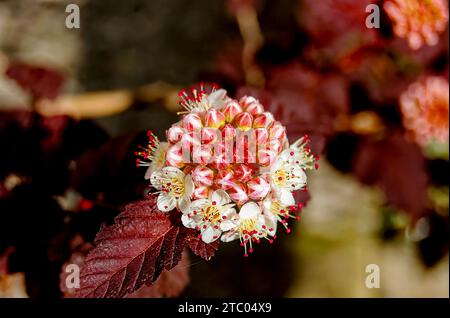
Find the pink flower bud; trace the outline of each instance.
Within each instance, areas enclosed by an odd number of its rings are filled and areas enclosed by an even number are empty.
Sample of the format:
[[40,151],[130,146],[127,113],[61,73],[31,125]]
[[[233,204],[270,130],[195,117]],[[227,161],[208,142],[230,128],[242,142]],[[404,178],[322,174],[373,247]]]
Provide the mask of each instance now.
[[220,132],[220,131],[215,128],[203,128],[201,132],[201,143],[204,144],[210,144],[214,143],[217,139]]
[[184,133],[186,133],[186,130],[180,126],[174,125],[166,131],[166,137],[169,143],[174,144],[180,141]]
[[277,139],[281,141],[281,142],[284,140],[286,132],[285,133],[285,128],[280,122],[276,121],[275,121],[271,127],[269,129],[269,134],[271,139]]
[[196,163],[200,164],[205,165],[210,163],[212,158],[212,145],[198,145],[193,147],[192,156],[193,162]]
[[223,140],[233,140],[236,136],[236,128],[232,125],[230,124],[226,124],[222,129],[222,136]]
[[234,174],[232,170],[226,169],[222,169],[224,170],[219,170],[216,176],[214,181],[216,186],[224,190],[228,190],[231,189],[234,184]]
[[270,190],[270,186],[268,182],[263,178],[260,176],[258,176],[251,180],[247,183],[248,197],[253,200],[259,200],[263,199],[267,195]]
[[225,123],[225,115],[221,112],[215,109],[211,109],[209,110],[208,110],[205,116],[205,124],[207,127],[218,128],[222,127]]
[[253,173],[253,169],[249,167],[250,166],[243,164],[239,164],[241,165],[238,165],[234,172],[236,179],[237,180],[244,183],[250,180],[251,178]]
[[258,151],[258,163],[263,166],[269,166],[273,163],[275,159],[277,154],[272,150],[266,149],[262,149]]
[[257,115],[253,122],[253,128],[266,128],[268,127],[275,121],[274,118],[272,114],[268,112],[264,112],[264,113]]
[[186,115],[185,115],[183,119],[182,120],[183,128],[187,129],[189,131],[199,131],[202,127],[202,121],[199,115],[195,113],[190,113]]
[[256,128],[255,130],[255,134],[256,142],[258,146],[264,145],[269,139],[269,133],[267,129],[265,128]]
[[208,198],[209,192],[209,187],[205,186],[196,186],[194,189],[192,196],[193,196],[193,199],[201,199]]
[[184,133],[181,138],[181,146],[186,150],[192,151],[193,147],[201,145],[201,142],[200,137],[201,139],[200,131],[199,131],[194,132]]
[[239,103],[245,111],[251,113],[249,114],[255,115],[260,114],[264,112],[264,108],[263,107],[259,102],[258,100],[253,97],[249,96],[245,96],[243,97],[242,97]]
[[169,148],[166,153],[166,164],[173,167],[182,168],[184,165],[183,155],[182,152],[182,148],[180,144],[176,144],[169,147]]
[[212,169],[202,166],[201,167],[200,165],[195,167],[193,171],[191,173],[193,180],[196,184],[206,186],[210,186],[213,184],[214,178],[214,173]]
[[236,183],[228,190],[227,191],[231,199],[237,204],[241,205],[248,201],[248,196],[246,192],[246,186],[241,183]]
[[236,142],[234,154],[234,162],[239,163],[256,163],[257,146],[255,142],[255,137],[252,137],[248,138],[241,136],[240,138],[238,135]]
[[231,123],[236,115],[242,112],[242,108],[241,107],[235,100],[228,102],[223,111],[223,114],[224,112],[226,122]]
[[248,131],[251,127],[252,129],[253,117],[250,113],[246,112],[242,112],[235,116],[234,120],[236,127],[242,130],[243,131]]
[[266,145],[266,149],[270,150],[277,154],[279,154],[280,153],[282,149],[282,145],[280,141],[277,139],[271,139]]

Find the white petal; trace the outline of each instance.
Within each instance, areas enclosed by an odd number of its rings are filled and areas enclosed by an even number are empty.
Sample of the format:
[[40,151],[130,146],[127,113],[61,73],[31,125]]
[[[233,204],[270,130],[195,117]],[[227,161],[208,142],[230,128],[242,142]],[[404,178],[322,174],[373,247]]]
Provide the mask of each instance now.
[[219,189],[221,190],[217,190],[212,193],[211,200],[213,203],[215,200],[216,204],[216,205],[221,206],[231,202],[231,200],[228,194],[228,193],[223,190]]
[[285,206],[290,206],[295,205],[295,200],[293,194],[287,189],[281,189],[279,195],[280,195],[279,198],[281,204]]
[[243,219],[247,219],[256,218],[261,212],[261,211],[258,205],[254,202],[248,202],[242,206],[239,213],[239,217]]
[[158,196],[157,201],[157,206],[159,210],[165,212],[173,210],[176,206],[176,199],[172,196],[167,195],[167,194],[162,193]]
[[202,236],[202,240],[206,243],[210,243],[218,239],[221,233],[221,230],[219,229],[215,229],[214,227],[210,226],[203,230],[201,234]]
[[165,168],[161,169],[162,176],[166,177],[167,178],[178,178],[183,179],[184,177],[184,173],[179,169],[175,167],[163,167]]
[[194,212],[195,211],[200,212],[202,209],[210,204],[210,201],[207,199],[200,199],[193,201],[190,205],[189,210],[190,212]]
[[153,165],[151,163],[149,167],[148,167],[144,176],[144,179],[147,180],[151,178],[151,176],[155,170]]
[[162,170],[153,171],[150,177],[150,181],[153,187],[157,189],[157,190],[161,190],[162,189],[162,185],[164,184],[162,176]]
[[267,232],[272,236],[274,236],[276,232],[277,226],[277,220],[274,214],[268,211],[267,210],[264,214],[264,222],[268,230],[271,229],[273,230]]
[[184,213],[186,210],[187,212],[191,204],[191,200],[190,200],[189,196],[185,195],[183,197],[182,196],[178,202],[178,207],[180,211]]
[[235,240],[239,238],[239,235],[237,231],[230,231],[223,234],[222,233],[221,240],[224,242],[229,242]]
[[238,223],[237,221],[229,220],[225,220],[220,223],[220,229],[225,232],[236,228]]
[[292,191],[301,189],[307,182],[307,177],[305,173],[301,167],[297,166],[292,166],[290,169],[290,173],[295,176],[289,180],[288,184],[288,188]]
[[280,155],[279,155],[282,160],[285,161],[291,158],[291,155],[292,149],[288,149],[290,148],[283,150]]
[[183,225],[188,228],[195,228],[197,225],[194,219],[189,217],[188,216],[187,214],[183,214],[181,218]]
[[226,90],[222,89],[220,89],[212,93],[208,96],[208,100],[211,104],[213,108],[217,109],[221,108],[224,104],[225,102],[225,98],[227,94]]

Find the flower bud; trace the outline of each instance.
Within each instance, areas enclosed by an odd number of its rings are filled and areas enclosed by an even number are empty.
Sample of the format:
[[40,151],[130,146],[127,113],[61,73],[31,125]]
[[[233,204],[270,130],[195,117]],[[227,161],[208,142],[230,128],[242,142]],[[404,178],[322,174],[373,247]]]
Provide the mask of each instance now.
[[243,111],[240,105],[235,101],[229,101],[223,110],[224,116],[225,114],[225,119],[227,123],[231,123],[236,115],[242,112]]
[[196,186],[194,189],[192,196],[193,196],[193,199],[201,199],[208,198],[209,192],[209,187],[205,186]]
[[202,122],[202,121],[199,115],[195,113],[190,113],[186,115],[185,115],[183,119],[182,120],[183,128],[187,129],[189,131],[198,131],[203,127]]
[[237,181],[238,180],[245,183],[250,180],[252,176],[253,172],[253,169],[249,167],[250,166],[243,164],[239,164],[241,165],[238,165],[234,172]]
[[250,113],[246,112],[242,112],[235,116],[234,120],[236,127],[242,130],[243,131],[247,131],[252,128],[253,118],[253,117]]
[[242,97],[239,103],[245,111],[251,113],[249,114],[255,115],[260,114],[264,112],[264,108],[263,107],[259,102],[258,100],[253,97],[249,96],[245,96],[243,97]]
[[255,131],[255,136],[257,145],[260,147],[265,144],[269,139],[269,133],[267,129],[265,128],[256,128]]
[[201,132],[201,143],[206,145],[213,144],[217,139],[220,132],[215,128],[203,128]]
[[170,147],[167,151],[166,156],[166,164],[173,167],[182,168],[184,165],[183,155],[182,152],[182,148],[180,144],[175,144]]
[[258,152],[258,163],[261,165],[266,167],[271,165],[274,161],[276,157],[277,154],[272,150],[266,149],[260,149]]
[[270,126],[275,120],[274,121],[274,117],[271,113],[267,112],[264,112],[264,113],[257,115],[253,122],[253,128],[266,128]]
[[282,146],[281,142],[277,139],[272,139],[266,144],[266,148],[269,150],[271,150],[278,155],[281,151],[282,150]]
[[218,128],[222,127],[225,123],[225,115],[221,112],[215,109],[211,109],[209,110],[208,110],[205,116],[205,123],[206,127]]
[[283,141],[285,137],[286,131],[285,133],[285,128],[280,122],[276,121],[275,121],[271,127],[269,129],[269,134],[271,139],[277,139],[281,141]]
[[234,184],[234,173],[232,170],[226,169],[222,169],[224,170],[219,170],[216,176],[214,181],[216,186],[224,190],[228,190],[231,189]]
[[205,165],[210,163],[212,158],[212,145],[198,145],[193,147],[192,156],[193,162],[196,163],[200,164]]
[[270,186],[268,182],[263,178],[260,176],[258,176],[251,180],[247,183],[247,187],[248,197],[253,200],[260,200],[267,196],[267,195],[270,190]]
[[231,199],[237,204],[241,205],[248,201],[248,196],[246,192],[246,186],[241,183],[235,183],[231,188],[227,190],[228,193]]
[[236,136],[236,129],[233,125],[229,124],[226,124],[222,129],[222,136],[223,140],[234,140],[234,139]]
[[193,171],[191,173],[193,180],[196,184],[206,186],[210,186],[213,184],[214,178],[214,173],[212,169],[202,166],[201,167],[200,165],[195,167]]
[[166,137],[169,143],[174,144],[180,141],[184,133],[186,133],[186,130],[180,126],[174,125],[172,127],[168,129],[166,133]]

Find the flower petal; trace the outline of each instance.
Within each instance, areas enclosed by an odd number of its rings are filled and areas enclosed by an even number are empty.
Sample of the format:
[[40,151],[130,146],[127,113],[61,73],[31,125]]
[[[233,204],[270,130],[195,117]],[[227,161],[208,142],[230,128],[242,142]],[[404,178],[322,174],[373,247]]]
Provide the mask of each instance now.
[[203,242],[208,243],[210,243],[218,239],[221,234],[222,233],[220,229],[216,229],[212,226],[210,226],[201,232]]
[[211,104],[213,108],[218,109],[222,108],[225,103],[227,93],[226,90],[222,89],[220,89],[212,93],[208,96],[208,100],[210,104]]
[[235,240],[239,238],[239,235],[237,231],[231,231],[224,233],[221,237],[221,241],[225,242],[229,242]]
[[248,202],[242,206],[239,213],[239,217],[243,219],[249,219],[256,218],[261,212],[261,211],[258,205],[254,202]]
[[295,205],[295,200],[293,194],[287,189],[280,189],[279,194],[279,199],[281,204],[285,206],[290,206]]
[[172,196],[167,195],[167,194],[162,193],[158,196],[157,201],[157,206],[159,210],[165,212],[173,210],[176,206],[176,199]]
[[231,200],[231,199],[227,192],[226,192],[223,190],[219,189],[219,190],[214,191],[211,196],[211,202],[216,202],[216,205],[221,206],[222,206],[232,201]]
[[200,199],[193,201],[190,205],[189,210],[190,212],[194,212],[195,211],[200,212],[202,209],[210,204],[210,201],[207,199]]
[[191,200],[190,200],[189,196],[185,195],[179,199],[178,203],[178,207],[180,211],[184,213],[186,211],[188,211],[191,204]]
[[188,217],[188,215],[187,214],[183,214],[181,218],[183,225],[188,228],[195,228],[197,226],[196,221],[192,218]]

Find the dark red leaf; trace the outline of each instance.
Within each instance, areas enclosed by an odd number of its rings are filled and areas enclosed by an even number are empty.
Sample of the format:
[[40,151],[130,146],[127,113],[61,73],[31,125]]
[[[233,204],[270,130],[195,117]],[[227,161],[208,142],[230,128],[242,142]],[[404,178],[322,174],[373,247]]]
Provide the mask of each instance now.
[[103,298],[122,297],[126,294],[135,291],[144,284],[152,284],[164,270],[170,270],[179,262],[186,242],[186,229],[172,222],[170,214],[161,212],[156,209],[154,198],[150,196],[150,199],[137,202],[127,205],[124,210],[115,220],[115,224],[104,228],[98,233],[95,242],[96,247],[89,253],[81,270],[80,281],[80,289],[77,293],[76,297],[88,297]]
[[127,298],[144,298],[175,297],[179,296],[184,290],[188,284],[190,280],[189,275],[189,265],[190,265],[188,253],[185,250],[182,255],[182,259],[172,270],[163,272],[157,280],[153,284],[149,286],[145,286],[133,293],[128,295]]
[[53,70],[41,67],[24,64],[16,64],[11,66],[6,70],[6,75],[17,82],[22,88],[29,91],[37,98],[43,98],[52,99],[56,98],[60,91],[65,78],[59,73]]
[[353,168],[356,175],[361,181],[367,184],[379,186],[385,195],[386,201],[409,213],[415,218],[422,216],[426,210],[427,202],[426,191],[428,183],[428,178],[426,168],[426,163],[420,148],[415,144],[405,139],[399,131],[381,140],[367,140],[361,144],[355,156]]
[[202,239],[198,237],[198,233],[195,231],[190,231],[187,240],[187,242],[192,252],[196,255],[201,257],[206,260],[210,260],[212,256],[214,256],[216,251],[218,250],[220,243],[218,240],[208,244],[202,241]]

